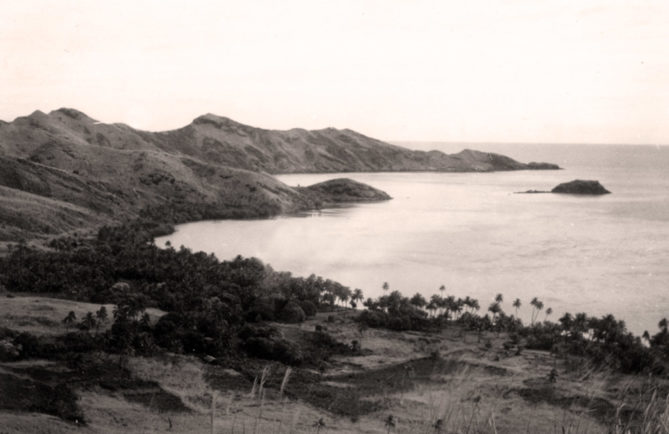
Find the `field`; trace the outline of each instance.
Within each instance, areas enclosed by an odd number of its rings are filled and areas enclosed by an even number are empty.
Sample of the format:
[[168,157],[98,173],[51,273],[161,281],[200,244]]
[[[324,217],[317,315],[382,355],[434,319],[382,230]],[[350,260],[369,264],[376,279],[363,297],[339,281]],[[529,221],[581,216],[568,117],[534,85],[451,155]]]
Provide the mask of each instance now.
[[[287,340],[299,343],[318,326],[341,343],[360,342],[357,354],[334,356],[317,369],[295,367],[289,370],[282,364],[253,358],[225,364],[207,363],[197,357],[165,353],[151,357],[120,357],[103,353],[77,370],[71,364],[36,359],[0,363],[0,382],[4,394],[0,401],[0,432],[64,433],[69,432],[178,432],[257,433],[322,432],[495,433],[540,432],[557,433],[626,432],[625,427],[636,430],[651,423],[659,430],[668,417],[666,403],[659,397],[666,396],[669,385],[663,380],[642,378],[593,369],[584,360],[557,358],[545,351],[516,350],[505,333],[472,333],[453,326],[438,333],[404,332],[359,328],[350,309],[320,314],[299,324],[273,324]],[[81,316],[101,306],[37,296],[0,297],[0,325],[35,334],[53,335],[68,331],[60,321],[70,310]],[[54,384],[66,377],[75,395],[60,394]],[[149,311],[155,319],[161,311]]]

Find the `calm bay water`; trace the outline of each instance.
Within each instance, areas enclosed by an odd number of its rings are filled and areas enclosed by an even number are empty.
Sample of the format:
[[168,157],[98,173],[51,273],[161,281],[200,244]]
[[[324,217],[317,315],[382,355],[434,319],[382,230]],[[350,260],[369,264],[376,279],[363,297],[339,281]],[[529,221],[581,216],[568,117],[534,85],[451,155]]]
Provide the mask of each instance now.
[[[366,296],[379,296],[383,282],[407,295],[439,293],[438,286],[445,285],[447,294],[477,297],[484,310],[498,292],[504,294],[504,309],[512,314],[511,301],[517,297],[524,303],[519,315],[529,319],[531,298],[536,296],[553,309],[553,321],[567,311],[600,315],[611,313],[627,322],[628,328],[637,333],[656,330],[658,321],[669,314],[669,147],[557,145],[510,145],[493,144],[475,146],[486,151],[500,152],[522,161],[547,161],[560,164],[565,170],[486,173],[368,173],[285,175],[277,177],[289,185],[308,185],[342,175],[384,190],[395,199],[387,202],[350,206],[264,220],[211,221],[180,225],[174,234],[155,240],[161,246],[168,240],[174,245],[214,253],[222,260],[238,255],[258,257],[276,269],[307,277],[312,273],[336,280],[352,288],[362,288]],[[584,197],[548,194],[513,194],[530,189],[550,190],[556,184],[578,178],[598,180],[614,194],[598,197]],[[463,147],[446,144],[411,144],[412,148],[435,148],[454,153]]]

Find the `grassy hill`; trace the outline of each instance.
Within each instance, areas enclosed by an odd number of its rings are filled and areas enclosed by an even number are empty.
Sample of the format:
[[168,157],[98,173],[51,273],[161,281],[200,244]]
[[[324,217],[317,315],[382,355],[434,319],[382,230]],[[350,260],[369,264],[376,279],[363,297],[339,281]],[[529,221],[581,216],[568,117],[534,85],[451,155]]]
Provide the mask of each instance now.
[[[268,174],[303,172],[394,171],[474,171],[548,169],[558,166],[542,164],[523,164],[504,156],[468,150],[452,155],[434,151],[415,151],[381,142],[350,130],[327,129],[311,131],[300,129],[277,131],[252,127],[210,114],[199,117],[183,128],[164,132],[141,131],[126,125],[101,123],[76,110],[63,108],[47,114],[37,111],[28,116],[0,124],[0,241],[14,241],[98,226],[111,221],[122,221],[145,213],[155,218],[168,215],[171,223],[201,218],[261,217],[315,207],[331,201],[343,202],[324,189],[310,191],[290,188]],[[339,189],[354,201],[382,198],[352,193]]]
[[[185,127],[166,132],[150,132],[138,130],[123,124],[107,124],[99,122],[78,111],[71,109],[60,109],[47,114],[37,111],[27,117],[21,117],[10,123],[0,124],[0,144],[3,154],[55,166],[65,170],[89,173],[98,166],[88,163],[93,154],[109,157],[123,151],[130,152],[165,153],[179,157],[188,157],[212,164],[275,174],[286,173],[373,171],[477,171],[557,169],[555,165],[534,163],[524,164],[502,155],[469,150],[450,155],[437,151],[416,151],[383,142],[350,130],[329,128],[318,130],[293,129],[285,131],[270,130],[248,126],[224,117],[209,114],[201,116]],[[113,166],[114,160],[107,160]]]

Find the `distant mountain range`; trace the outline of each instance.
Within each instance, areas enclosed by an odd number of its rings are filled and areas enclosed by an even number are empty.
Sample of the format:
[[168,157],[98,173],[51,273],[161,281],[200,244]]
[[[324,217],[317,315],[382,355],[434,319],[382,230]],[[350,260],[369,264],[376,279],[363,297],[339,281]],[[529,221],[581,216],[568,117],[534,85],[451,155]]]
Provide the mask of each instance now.
[[63,108],[46,114],[38,111],[10,122],[0,122],[0,241],[60,233],[134,217],[141,213],[177,207],[193,209],[195,205],[207,204],[207,212],[171,219],[177,222],[189,218],[264,216],[322,205],[332,196],[319,203],[317,195],[289,187],[268,174],[291,173],[382,171],[448,171],[452,172],[538,169],[558,169],[555,165],[540,163],[523,164],[503,155],[467,150],[451,155],[436,151],[414,151],[377,140],[347,129],[341,130],[331,128],[310,131],[299,129],[280,131],[257,128],[241,124],[226,118],[209,114],[199,117],[183,128],[162,132],[141,131],[126,125],[101,123],[76,110]]

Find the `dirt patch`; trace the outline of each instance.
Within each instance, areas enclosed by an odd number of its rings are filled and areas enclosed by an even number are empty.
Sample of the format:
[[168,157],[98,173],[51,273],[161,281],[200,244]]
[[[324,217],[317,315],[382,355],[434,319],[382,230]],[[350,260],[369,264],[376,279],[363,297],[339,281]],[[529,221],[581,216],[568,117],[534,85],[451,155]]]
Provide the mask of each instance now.
[[591,397],[583,395],[573,394],[564,394],[560,389],[549,384],[540,384],[537,382],[536,387],[530,387],[513,389],[507,392],[505,397],[512,393],[515,393],[529,403],[534,404],[544,403],[564,409],[571,410],[582,409],[604,425],[608,425],[617,420],[627,423],[634,424],[642,415],[640,411],[628,408],[623,408],[619,411],[610,401],[601,397]]
[[206,367],[205,376],[206,382],[212,387],[218,390],[251,391],[253,381],[251,381],[245,376],[225,368],[219,366],[211,365]]
[[300,371],[293,376],[286,389],[286,393],[290,398],[301,399],[314,406],[334,414],[342,416],[358,417],[384,408],[379,401],[364,399],[368,395],[365,390],[358,387],[341,387],[351,383],[338,381],[336,386],[332,385],[331,381],[320,382],[324,378],[317,374],[305,371]]
[[445,377],[460,372],[464,369],[480,369],[488,374],[500,376],[506,374],[506,370],[502,368],[472,364],[464,361],[434,357],[426,357],[367,371],[332,376],[320,375],[312,371],[300,370],[292,376],[286,390],[289,396],[302,399],[315,406],[338,415],[354,417],[361,416],[380,410],[388,408],[391,404],[390,396],[413,389],[417,384],[446,382]]
[[167,392],[160,387],[156,386],[151,388],[127,391],[123,392],[123,397],[129,401],[141,404],[150,410],[154,410],[160,413],[171,412],[192,412],[189,408],[184,405],[180,398]]
[[[180,398],[162,389],[158,383],[144,380],[134,377],[128,370],[111,360],[92,357],[79,359],[73,366],[67,367],[61,364],[41,364],[21,366],[6,366],[14,375],[7,375],[12,378],[19,378],[38,387],[50,389],[57,391],[55,402],[59,402],[63,400],[60,396],[70,399],[63,388],[64,384],[76,403],[76,396],[71,388],[89,390],[100,388],[113,392],[117,392],[129,401],[139,403],[159,412],[191,412],[189,408],[184,405]],[[82,416],[65,406],[64,410],[50,411],[28,410],[52,414],[67,420],[73,420],[70,413],[83,420]],[[27,389],[17,389],[17,393],[25,393]],[[28,405],[24,404],[17,408],[28,409]],[[3,392],[5,387],[0,387]],[[59,409],[61,404],[56,404]]]

